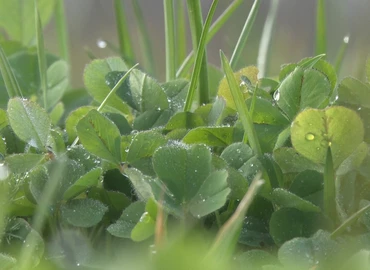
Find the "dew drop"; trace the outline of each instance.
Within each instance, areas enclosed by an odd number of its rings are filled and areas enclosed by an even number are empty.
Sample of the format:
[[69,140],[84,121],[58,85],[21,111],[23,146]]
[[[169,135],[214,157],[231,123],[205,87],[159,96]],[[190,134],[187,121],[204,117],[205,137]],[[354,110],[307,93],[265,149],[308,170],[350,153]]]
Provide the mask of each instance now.
[[273,97],[275,101],[278,101],[280,98],[280,92],[279,91],[275,91]]
[[349,43],[349,36],[348,35],[344,37],[343,40],[344,43],[347,44]]
[[107,42],[102,39],[98,39],[97,42],[97,46],[102,49],[106,48],[107,46]]
[[6,180],[10,174],[10,171],[8,167],[5,163],[0,163],[0,181]]
[[307,133],[305,137],[305,139],[309,141],[313,141],[315,139],[315,135],[311,133]]

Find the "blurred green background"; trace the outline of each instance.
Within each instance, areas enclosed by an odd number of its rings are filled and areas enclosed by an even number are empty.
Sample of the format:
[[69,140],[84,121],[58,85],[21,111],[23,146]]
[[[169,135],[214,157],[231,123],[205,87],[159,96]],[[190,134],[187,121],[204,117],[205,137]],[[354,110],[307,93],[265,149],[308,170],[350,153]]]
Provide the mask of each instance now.
[[[299,61],[302,58],[313,55],[314,51],[316,0],[263,0],[254,28],[244,50],[240,66],[256,64],[259,43],[263,27],[271,1],[279,1],[279,8],[272,41],[272,59],[267,72],[268,76],[277,75],[281,64]],[[97,57],[105,57],[115,55],[109,48],[102,49],[97,46],[97,40],[105,40],[117,44],[115,20],[112,0],[65,0],[67,21],[70,37],[70,43],[72,66],[72,82],[75,87],[82,86],[82,73],[85,65],[90,61],[84,49],[87,46]],[[328,59],[332,64],[345,35],[349,35],[350,39],[348,49],[340,75],[349,75],[364,79],[364,67],[366,58],[370,51],[370,0],[326,0],[328,43]],[[156,76],[160,81],[164,80],[165,48],[164,35],[163,0],[137,0],[142,8],[151,37],[156,65]],[[230,57],[253,2],[252,0],[245,0],[235,14],[221,30],[208,46],[209,61],[220,67],[219,52],[220,48]],[[142,62],[138,41],[136,25],[131,0],[122,0],[124,4],[132,39],[134,43],[138,62]],[[46,46],[53,54],[58,52],[56,41],[55,23],[51,21],[46,30]],[[233,0],[221,0],[218,6],[215,18],[230,4]],[[205,17],[212,1],[213,0],[201,0]],[[188,49],[191,49],[190,33],[188,33]]]

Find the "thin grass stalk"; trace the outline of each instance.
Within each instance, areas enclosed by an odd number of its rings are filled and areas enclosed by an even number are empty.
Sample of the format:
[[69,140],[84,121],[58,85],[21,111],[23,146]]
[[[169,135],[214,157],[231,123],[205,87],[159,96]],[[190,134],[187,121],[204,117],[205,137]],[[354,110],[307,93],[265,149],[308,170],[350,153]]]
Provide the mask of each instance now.
[[[204,30],[203,26],[203,22],[201,5],[201,1],[193,0],[187,0],[187,6],[191,32],[192,36],[193,50],[197,51],[201,41],[201,36]],[[202,56],[199,77],[195,80],[199,80],[199,104],[205,104],[209,102],[208,76],[208,69],[207,56],[205,48],[206,42],[206,37],[208,33],[208,28],[204,35],[204,45],[203,43],[204,51],[202,48]],[[197,53],[197,57],[199,56]]]
[[0,44],[0,71],[7,91],[9,98],[20,97],[22,97],[22,93],[20,87],[12,70],[8,60]]
[[176,67],[179,67],[181,63],[185,60],[187,52],[187,42],[186,31],[187,31],[186,27],[186,23],[185,2],[183,1],[177,1],[176,4],[176,23],[177,21],[176,30]]
[[332,148],[328,147],[326,159],[326,162],[324,170],[324,212],[334,223],[336,220],[337,215],[336,212],[336,199],[335,178],[335,173],[331,149]]
[[248,16],[238,40],[233,52],[232,56],[230,60],[230,65],[232,69],[235,69],[239,60],[248,38],[255,21],[260,5],[261,1],[259,0],[255,0],[253,5]]
[[176,69],[175,46],[175,32],[174,9],[174,5],[173,0],[163,0],[164,9],[165,27],[165,32],[166,54],[166,81],[170,81],[174,79],[175,79],[176,73]]
[[134,52],[129,33],[128,25],[125,17],[124,6],[122,2],[122,0],[114,0],[114,6],[116,19],[116,23],[117,33],[119,44],[119,50],[122,57],[127,61],[133,61],[134,57]]
[[268,68],[271,43],[273,32],[279,4],[279,0],[271,0],[269,11],[265,22],[260,43],[259,48],[259,50],[257,60],[257,66],[259,70],[259,74],[261,77],[265,77]]
[[140,39],[140,43],[142,47],[143,54],[144,64],[147,70],[150,74],[154,75],[155,70],[154,65],[155,64],[151,45],[151,41],[149,33],[147,28],[145,24],[143,13],[140,5],[138,0],[133,0],[132,3],[135,16],[139,31],[138,34]]
[[190,111],[193,103],[193,100],[196,89],[197,88],[198,80],[201,74],[202,63],[204,63],[203,59],[204,59],[203,55],[205,54],[206,38],[209,28],[219,0],[213,0],[212,4],[208,13],[203,30],[201,34],[199,45],[197,49],[197,53],[196,58],[195,65],[191,76],[189,89],[185,102],[184,111]]
[[35,5],[35,22],[37,41],[37,49],[38,63],[40,76],[41,88],[43,95],[43,105],[46,110],[48,109],[47,98],[47,76],[46,57],[44,43],[43,30],[39,13],[37,5],[37,1],[36,0],[34,1]]
[[326,21],[325,4],[326,0],[317,0],[316,21],[316,44],[315,53],[316,55],[321,54],[326,54],[327,47],[326,34]]
[[[217,19],[212,25],[207,35],[206,44],[208,44],[218,32],[231,16],[243,2],[243,0],[235,0],[235,1],[231,3],[228,7]],[[176,78],[182,77],[186,76],[185,75],[190,69],[194,62],[194,51],[195,50],[191,51],[189,55],[188,55],[180,66],[176,74]]]
[[348,47],[349,39],[349,35],[345,36],[337,54],[334,67],[335,67],[336,73],[339,74],[341,70],[343,62],[344,57],[347,51]]
[[68,64],[70,63],[69,42],[67,25],[65,12],[64,1],[65,0],[57,0],[56,3],[56,13],[55,11],[56,28],[58,39],[60,54],[63,60],[64,59]]
[[[134,68],[136,68],[139,64],[137,63],[126,72],[116,84],[113,88],[108,94],[97,109],[98,112],[101,112],[102,110],[108,102],[112,95],[116,94],[115,93],[118,89],[123,83],[130,74]],[[71,147],[72,147],[78,144],[79,139],[78,136],[72,144]]]
[[244,129],[245,135],[247,135],[243,137],[247,138],[252,149],[257,156],[261,156],[262,152],[260,144],[254,127],[252,118],[249,112],[242,93],[238,84],[236,80],[232,69],[226,57],[222,51],[220,53],[222,65],[225,74],[228,82],[231,93],[233,97],[234,102]]

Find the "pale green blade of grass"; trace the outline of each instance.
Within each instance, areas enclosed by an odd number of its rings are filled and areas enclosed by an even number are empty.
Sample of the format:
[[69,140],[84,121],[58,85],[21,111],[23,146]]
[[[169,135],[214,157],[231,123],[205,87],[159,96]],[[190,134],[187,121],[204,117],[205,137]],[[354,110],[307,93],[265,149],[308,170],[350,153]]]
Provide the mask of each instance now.
[[187,52],[187,43],[186,30],[187,32],[186,25],[186,19],[185,2],[183,1],[176,1],[176,23],[177,21],[176,30],[176,67],[179,67],[181,63],[185,60]]
[[[194,94],[195,94],[198,83],[198,79],[204,80],[204,75],[206,79],[208,79],[205,73],[201,73],[202,66],[204,63],[207,64],[204,60],[205,51],[206,43],[206,37],[213,17],[219,0],[213,0],[212,4],[209,11],[202,31],[196,56],[195,65],[191,76],[189,90],[185,102],[184,111],[190,111],[193,103]],[[208,89],[202,89],[201,93],[207,90],[207,96],[208,94]],[[204,100],[200,99],[200,103]],[[206,97],[201,97],[204,98]]]
[[249,188],[247,192],[239,204],[237,208],[233,214],[226,223],[222,226],[217,235],[215,241],[212,246],[207,256],[210,256],[211,258],[226,259],[230,259],[236,246],[237,242],[244,219],[247,212],[255,196],[257,195],[258,191],[265,182],[260,178],[261,176],[260,172],[253,181]]
[[202,46],[201,55],[201,59],[197,59],[200,55],[197,53],[195,61],[200,61],[200,66],[199,75],[196,81],[199,82],[198,89],[199,87],[199,104],[205,104],[209,102],[208,76],[208,66],[206,48],[206,39],[211,22],[210,21],[206,31],[204,31],[203,22],[202,12],[201,1],[187,0],[187,5],[190,27],[192,38],[193,50],[196,51],[201,45],[201,40],[203,32],[204,40]]
[[[139,64],[137,63],[126,72],[117,83],[113,88],[108,94],[97,109],[98,112],[101,112],[111,97],[111,96],[115,94],[115,93],[118,89],[123,83],[130,74],[132,71],[132,70],[136,68]],[[75,146],[78,142],[79,140],[78,136],[72,144],[71,147]]]
[[175,32],[174,9],[174,5],[173,0],[163,0],[164,10],[165,32],[166,54],[166,81],[170,81],[174,79],[175,79],[176,73],[176,69],[175,46]]
[[97,59],[97,58],[94,54],[89,47],[85,46],[84,49],[84,50],[86,53],[89,59],[92,60]]
[[247,19],[244,25],[241,33],[238,40],[233,52],[232,56],[230,60],[230,65],[232,69],[235,69],[237,65],[250,33],[253,26],[258,13],[261,1],[259,0],[255,0],[253,4]]
[[64,0],[57,0],[56,3],[56,9],[55,16],[56,28],[59,45],[60,54],[62,58],[63,59],[68,63],[70,63],[69,44],[68,32],[67,27],[66,17],[65,13]]
[[133,0],[132,3],[138,29],[138,33],[140,40],[140,44],[142,47],[144,63],[146,69],[150,74],[155,75],[155,69],[154,65],[155,65],[152,49],[150,36],[147,28],[145,24],[144,17],[141,7],[138,0]]
[[332,156],[331,148],[329,147],[328,147],[326,159],[326,162],[324,170],[324,195],[323,193],[324,199],[323,197],[324,205],[324,213],[335,223],[337,217],[336,208],[336,198],[335,177],[335,171]]
[[278,11],[279,4],[280,0],[271,0],[269,11],[265,22],[260,43],[259,48],[257,60],[257,66],[259,70],[259,76],[261,77],[265,77],[268,68],[271,43],[273,32]]
[[337,54],[335,62],[335,69],[338,75],[339,75],[340,72],[342,67],[343,60],[348,48],[349,39],[350,39],[349,35],[345,36]]
[[338,227],[335,231],[331,233],[330,237],[333,239],[341,235],[345,232],[348,227],[357,222],[358,219],[369,209],[370,209],[370,204],[362,208],[355,213],[351,216]]
[[223,69],[226,76],[231,93],[237,110],[239,114],[239,117],[242,123],[246,137],[249,141],[250,146],[256,155],[261,156],[262,152],[258,138],[254,127],[252,118],[249,112],[242,93],[238,84],[236,80],[232,69],[226,57],[222,51],[220,51],[221,60]]
[[326,37],[327,33],[326,32],[326,22],[325,5],[326,1],[324,0],[317,0],[316,21],[316,44],[315,53],[316,55],[321,54],[325,54],[326,52],[326,42],[327,44]]
[[135,58],[128,27],[127,28],[128,24],[126,20],[124,9],[124,5],[122,1],[123,0],[114,0],[114,7],[116,19],[116,23],[117,33],[119,44],[119,50],[122,57],[126,60],[133,61]]
[[3,79],[9,98],[12,98],[18,96],[18,97],[22,97],[22,93],[19,85],[13,72],[5,53],[0,44],[0,71],[2,75]]
[[35,5],[35,24],[36,28],[37,44],[37,51],[39,70],[40,76],[41,88],[43,95],[43,105],[46,110],[48,109],[47,98],[47,76],[46,57],[44,43],[43,30],[37,4],[37,0],[34,1]]
[[[58,163],[50,177],[49,181],[47,181],[44,187],[40,200],[37,205],[35,213],[33,217],[32,224],[32,229],[37,232],[41,232],[44,225],[49,215],[50,207],[51,204],[60,184],[61,177],[65,168],[65,161],[62,161]],[[22,270],[28,270],[30,261],[37,244],[37,239],[35,239],[35,234],[29,234],[26,239],[28,245],[24,245],[20,251],[17,269]]]
[[[207,35],[206,44],[208,44],[222,27],[234,13],[237,9],[243,2],[243,0],[234,0],[228,7],[217,19],[211,26],[209,31]],[[185,77],[185,76],[190,69],[192,65],[194,62],[194,51],[191,51],[191,52],[185,59],[179,68],[176,74],[177,78],[181,77]]]

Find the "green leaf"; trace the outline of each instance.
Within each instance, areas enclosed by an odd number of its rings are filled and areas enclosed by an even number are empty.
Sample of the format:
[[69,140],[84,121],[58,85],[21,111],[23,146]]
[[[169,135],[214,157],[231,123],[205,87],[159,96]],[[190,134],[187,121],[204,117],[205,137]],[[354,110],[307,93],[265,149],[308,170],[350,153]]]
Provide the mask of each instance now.
[[290,119],[294,119],[296,114],[308,107],[315,108],[325,108],[328,104],[331,91],[331,87],[327,78],[320,72],[313,69],[305,69],[298,67],[284,79],[274,96],[278,105],[282,110]]
[[163,83],[161,86],[163,90],[166,94],[168,98],[170,108],[175,112],[182,110],[188,91],[189,86],[189,82],[187,80],[181,79],[177,79],[179,80],[174,80],[169,82]]
[[[106,83],[106,76],[109,72],[114,71],[127,71],[128,69],[126,65],[121,58],[117,57],[111,57],[113,58],[101,59],[94,60],[85,68],[84,75],[84,83],[88,92],[93,96],[96,101],[101,102],[104,100],[111,90],[109,86]],[[129,112],[128,108],[117,95],[117,92],[108,101],[107,105],[114,108],[120,112],[128,114]]]
[[251,158],[255,155],[254,154],[251,148],[247,145],[243,143],[239,142],[240,143],[234,143],[225,148],[223,152],[221,153],[220,157],[224,159],[230,166],[236,169],[238,169],[246,162]]
[[115,223],[110,225],[107,229],[108,232],[114,236],[122,238],[131,238],[131,233],[136,224],[139,222],[142,215],[145,211],[145,203],[141,201],[138,201],[131,204],[123,211],[121,216]]
[[342,107],[330,107],[324,110],[308,109],[300,113],[296,118],[292,124],[291,131],[291,137],[293,146],[300,154],[316,163],[324,164],[326,160],[327,147],[331,148],[333,158],[334,168],[337,168],[346,158],[350,156],[363,140],[364,136],[364,131],[363,124],[359,116],[352,110]]
[[[10,38],[10,39],[20,41],[25,45],[29,45],[35,37],[34,17],[30,15],[34,13],[34,1],[23,0],[19,1],[10,1],[2,0],[0,3],[0,26],[4,28]],[[55,0],[37,0],[37,4],[43,26],[45,26],[51,18],[54,11],[55,4]]]
[[90,171],[81,177],[66,190],[63,195],[63,199],[68,200],[77,196],[88,189],[94,186],[97,186],[101,177],[102,173],[102,169],[100,168],[95,168]]
[[262,270],[262,266],[267,265],[274,265],[278,263],[278,261],[276,257],[269,253],[265,251],[261,250],[249,250],[237,256],[236,260],[242,268],[246,265],[252,269],[260,269]]
[[275,150],[273,153],[274,158],[284,173],[299,172],[301,172],[307,170],[314,170],[318,171],[323,172],[323,166],[314,162],[307,158],[301,155],[293,148],[286,147],[282,147]]
[[[285,117],[277,107],[272,104],[269,100],[257,98],[256,100],[255,98],[255,103],[253,113],[253,122],[259,124],[265,124],[282,126],[286,126],[289,124],[289,120]],[[251,108],[252,98],[249,98],[246,102],[249,108]]]
[[131,238],[132,240],[137,242],[142,241],[148,238],[154,234],[155,230],[155,225],[156,225],[155,221],[150,215],[148,212],[144,212],[140,218],[140,219],[131,232]]
[[6,91],[3,91],[2,95],[5,102],[7,101],[5,92],[7,92],[7,96],[8,98],[12,98],[17,96],[21,96],[22,94],[21,90],[15,76],[14,72],[13,72],[6,54],[4,52],[1,46],[0,47],[0,72],[2,76],[3,83]]
[[272,201],[276,204],[282,207],[294,208],[303,212],[321,212],[321,209],[317,206],[308,201],[301,198],[293,193],[290,192],[284,189],[278,188],[277,188],[273,190],[272,195]]
[[49,115],[51,120],[52,125],[56,126],[59,123],[63,116],[65,111],[63,102],[62,104],[61,102],[57,103],[50,113]]
[[8,115],[10,124],[13,130],[18,137],[22,140],[27,143],[31,146],[37,148],[41,150],[45,150],[47,146],[47,142],[50,131],[50,121],[49,117],[45,111],[40,107],[36,104],[32,102],[27,100],[23,100],[19,98],[14,98],[9,101],[8,106]]
[[48,109],[52,108],[56,104],[58,103],[63,96],[69,85],[69,70],[67,62],[63,60],[58,60],[50,65],[47,70],[47,99]]
[[101,166],[101,160],[96,156],[92,155],[81,145],[77,145],[68,149],[67,154],[68,158],[76,162],[83,167],[84,171],[83,173],[88,172],[97,167]]
[[5,158],[5,160],[11,172],[15,174],[21,174],[33,169],[36,166],[40,164],[44,159],[45,161],[45,155],[40,154],[26,153],[24,154],[18,154],[10,155]]
[[117,126],[119,130],[121,135],[128,135],[132,132],[132,128],[125,117],[123,115],[114,113],[103,113],[103,115],[107,117],[109,119]]
[[273,213],[270,220],[269,226],[271,235],[277,245],[281,245],[287,241],[292,239],[296,237],[308,237],[315,232],[320,228],[320,223],[323,223],[323,218],[320,214],[306,212],[302,212],[296,209],[290,208],[281,208]]
[[226,170],[222,170],[220,171],[216,171],[212,173],[207,177],[202,185],[199,190],[196,196],[193,197],[189,205],[189,208],[192,215],[199,218],[209,214],[217,210],[223,206],[226,202],[228,196],[231,190],[228,186],[227,181],[228,174]]
[[126,174],[133,186],[136,194],[140,200],[146,201],[153,196],[150,184],[150,181],[154,181],[150,177],[145,175],[140,171],[134,168],[129,168],[124,171],[125,175]]
[[6,270],[15,269],[17,261],[16,259],[9,255],[2,253],[0,253],[0,261],[1,269],[2,269]]
[[108,210],[108,207],[99,201],[88,198],[84,199],[77,199],[70,201],[65,204],[61,206],[61,217],[63,221],[71,225],[78,227],[85,227],[83,228],[91,227],[99,223],[102,219],[104,215]]
[[183,139],[183,143],[194,144],[205,144],[209,146],[219,146],[224,147],[230,145],[234,140],[235,128],[231,127],[199,127],[191,130],[187,133]]
[[370,108],[370,86],[354,78],[347,77],[342,80],[338,86],[337,91],[337,96],[336,103],[342,105],[353,105],[357,109],[361,110],[363,108]]
[[153,109],[140,114],[134,120],[133,125],[133,129],[139,131],[148,130],[152,128],[161,127],[165,126],[173,114],[170,110],[164,110],[164,111]]
[[121,160],[120,144],[121,140],[120,133],[117,127],[112,122],[95,110],[91,110],[88,114],[79,121],[76,127],[77,132],[79,139],[80,137],[81,142],[88,151],[101,158],[109,161],[116,164],[119,164]]
[[68,136],[68,141],[71,145],[77,136],[76,126],[81,119],[88,114],[91,110],[95,108],[96,107],[88,106],[83,106],[79,107],[70,113],[66,120],[65,127],[66,125],[66,129]]
[[165,130],[169,130],[170,131],[175,129],[179,129],[183,128],[188,129],[192,129],[200,126],[204,126],[205,124],[202,118],[197,114],[189,112],[180,112],[176,114],[170,119],[165,127]]
[[[249,214],[249,215],[245,217],[240,234],[238,240],[239,243],[250,246],[250,247],[263,248],[274,245],[274,242],[269,233],[269,227],[268,221],[261,217],[255,217]],[[261,201],[258,201],[253,203],[255,204]]]
[[[210,173],[211,169],[211,154],[208,148],[202,145],[195,145],[190,147],[177,143],[174,145],[168,145],[158,149],[154,154],[153,159],[153,164],[155,172],[160,180],[166,187],[165,191],[173,201],[169,202],[175,208],[183,207],[185,211],[193,197],[197,195]],[[163,193],[161,190],[152,190],[157,200],[159,200]],[[181,216],[183,213],[177,211],[176,215]],[[207,194],[203,194],[203,196],[207,196]]]
[[8,120],[7,116],[6,111],[5,111],[1,109],[0,110],[0,131],[5,127],[8,125]]

